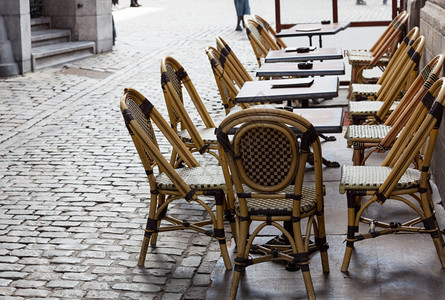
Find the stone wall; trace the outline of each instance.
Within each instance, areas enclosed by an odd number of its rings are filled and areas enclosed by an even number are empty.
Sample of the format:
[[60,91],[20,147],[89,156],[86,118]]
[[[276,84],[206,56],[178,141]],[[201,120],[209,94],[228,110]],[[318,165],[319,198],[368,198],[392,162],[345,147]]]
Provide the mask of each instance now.
[[29,4],[29,0],[0,0],[0,13],[3,17],[5,27],[8,39],[10,42],[15,62],[17,63],[21,73],[27,72],[31,70],[31,32],[30,25]]
[[112,50],[113,41],[112,32],[111,7],[111,1],[107,0],[44,0],[44,15],[51,17],[52,24],[53,28],[58,28],[63,29],[68,28],[72,30],[72,40],[88,40],[96,42],[96,52],[100,53],[106,51]]
[[[429,61],[435,56],[441,53],[445,54],[445,0],[427,0],[424,7],[420,11],[420,33],[425,36],[426,40],[425,48],[422,60],[424,64]],[[445,126],[441,126],[438,140],[436,146],[431,166],[432,173],[439,190],[444,205],[445,203],[445,181],[442,179],[445,178]],[[444,69],[442,75],[445,75],[445,71]],[[445,124],[442,120],[442,125]]]

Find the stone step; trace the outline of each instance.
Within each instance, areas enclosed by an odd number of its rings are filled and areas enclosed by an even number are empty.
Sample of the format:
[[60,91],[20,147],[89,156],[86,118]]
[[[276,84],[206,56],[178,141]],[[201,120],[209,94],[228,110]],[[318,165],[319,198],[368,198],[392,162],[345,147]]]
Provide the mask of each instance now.
[[71,30],[69,29],[45,29],[41,30],[36,30],[31,32],[31,38],[32,48],[56,43],[65,42],[70,42],[71,40]]
[[46,29],[50,29],[51,27],[51,18],[49,17],[42,17],[38,18],[31,18],[31,31]]
[[48,67],[62,64],[94,55],[95,51],[95,43],[92,41],[74,41],[41,46],[32,48],[32,65],[33,71],[44,68]]

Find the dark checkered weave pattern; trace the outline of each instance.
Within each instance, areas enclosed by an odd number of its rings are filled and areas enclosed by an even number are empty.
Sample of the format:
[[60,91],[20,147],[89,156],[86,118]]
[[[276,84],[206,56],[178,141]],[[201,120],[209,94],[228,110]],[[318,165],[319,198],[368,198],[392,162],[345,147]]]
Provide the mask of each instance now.
[[283,133],[277,130],[267,127],[257,127],[250,130],[241,138],[240,151],[242,155],[242,163],[246,173],[250,180],[260,185],[269,186],[275,186],[284,180],[289,171],[290,167],[292,153],[289,142]]
[[[127,101],[128,109],[130,110],[131,114],[133,117],[141,127],[146,135],[147,135],[154,144],[157,145],[157,140],[156,142],[155,137],[151,121],[145,116],[142,110],[134,100],[130,99]],[[146,154],[150,161],[153,162],[153,158],[149,155],[147,151],[145,151]]]
[[153,143],[154,141],[154,133],[152,125],[150,121],[145,116],[143,112],[136,102],[133,100],[129,100],[127,103],[129,109],[133,117],[142,128]]
[[[166,66],[168,79],[169,79],[173,86],[181,101],[183,101],[182,88],[181,82],[179,80],[176,74],[176,72],[174,68],[170,65],[167,64]],[[174,107],[174,104],[173,107],[173,111],[177,120],[179,120],[179,116]]]

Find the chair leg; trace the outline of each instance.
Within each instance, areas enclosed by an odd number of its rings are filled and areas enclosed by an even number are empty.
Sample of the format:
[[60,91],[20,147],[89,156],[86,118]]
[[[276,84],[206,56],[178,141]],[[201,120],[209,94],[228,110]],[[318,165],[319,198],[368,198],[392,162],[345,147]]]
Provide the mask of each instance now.
[[348,220],[347,235],[346,248],[341,269],[342,272],[347,272],[352,254],[354,243],[353,241],[355,237],[355,232],[359,229],[355,227],[355,222],[357,211],[357,203],[361,203],[360,202],[361,197],[349,191],[347,192],[348,214]]
[[356,166],[362,165],[364,153],[364,149],[362,147],[356,146],[354,144],[353,155],[353,165]]
[[305,265],[308,267],[304,267],[304,269],[302,265],[302,272],[308,299],[316,299],[315,293],[311,277],[309,267],[309,265]]
[[228,299],[236,299],[237,292],[241,275],[241,272],[235,269],[233,273],[232,281],[231,283],[229,295]]
[[213,191],[214,195],[216,204],[216,228],[214,229],[215,235],[220,245],[220,248],[224,263],[227,270],[231,270],[232,266],[228,252],[226,242],[226,238],[224,230],[224,211],[225,197],[224,193],[221,189],[220,191]]
[[139,266],[143,266],[145,264],[146,256],[148,249],[150,238],[150,236],[144,236],[142,243],[142,244],[138,261],[137,265]]

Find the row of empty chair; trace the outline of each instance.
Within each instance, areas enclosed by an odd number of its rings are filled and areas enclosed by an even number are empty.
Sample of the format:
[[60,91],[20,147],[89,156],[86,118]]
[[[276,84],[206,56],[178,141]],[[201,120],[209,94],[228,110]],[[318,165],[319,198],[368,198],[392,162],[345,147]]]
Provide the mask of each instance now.
[[[144,167],[150,186],[150,200],[147,222],[138,263],[144,265],[149,244],[155,247],[159,233],[175,230],[193,230],[217,239],[226,269],[233,270],[229,299],[235,299],[242,274],[249,265],[283,259],[288,270],[301,270],[308,300],[316,298],[309,266],[311,249],[320,251],[322,272],[329,273],[328,246],[326,235],[324,213],[324,199],[327,195],[323,180],[323,159],[319,135],[312,124],[297,114],[265,104],[237,104],[235,98],[243,85],[253,80],[231,48],[221,37],[216,37],[216,47],[210,46],[205,49],[221,100],[221,113],[227,115],[219,125],[213,121],[185,68],[171,56],[166,57],[161,60],[161,83],[168,115],[164,117],[153,103],[137,90],[125,89],[120,106],[128,130]],[[376,93],[365,95],[367,100],[361,101],[359,94],[352,93],[349,110],[353,109],[353,103],[380,102],[382,112],[354,116],[346,134],[349,145],[354,147],[354,165],[341,167],[340,193],[347,193],[348,221],[345,253],[341,270],[347,272],[354,245],[361,240],[402,231],[431,234],[442,268],[445,268],[444,242],[434,214],[428,172],[445,104],[445,81],[439,77],[444,59],[443,55],[436,56],[415,78],[411,78],[416,69],[424,46],[424,37],[418,35],[418,29],[411,30],[400,44],[396,46],[407,13],[402,13],[384,34],[391,42],[382,38],[369,53],[361,53],[371,61],[389,61]],[[275,37],[273,28],[261,16],[247,22],[247,32],[259,64],[268,52],[287,47],[283,41]],[[406,222],[390,223],[367,218],[365,211],[373,202],[382,204],[391,199],[406,204],[418,216]],[[169,204],[186,199],[196,210],[199,206],[208,218],[196,220],[185,220],[169,211]],[[278,247],[255,244],[256,239],[264,228],[269,226],[277,228],[288,241],[288,246]],[[375,152],[389,151],[381,166],[362,166],[366,160],[365,149]],[[235,260],[231,261],[227,246],[224,225],[228,222],[238,251]],[[196,126],[186,108],[185,99],[189,99],[202,121],[202,126]],[[156,137],[159,133],[171,146],[167,158],[162,152]],[[306,167],[311,154],[315,181],[305,180]],[[359,222],[371,224],[373,229],[366,233],[359,233]],[[199,163],[203,160],[210,160],[203,166]],[[291,230],[281,222],[291,224]],[[395,108],[390,107],[399,99]],[[209,203],[208,196],[215,202]]]

